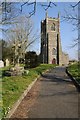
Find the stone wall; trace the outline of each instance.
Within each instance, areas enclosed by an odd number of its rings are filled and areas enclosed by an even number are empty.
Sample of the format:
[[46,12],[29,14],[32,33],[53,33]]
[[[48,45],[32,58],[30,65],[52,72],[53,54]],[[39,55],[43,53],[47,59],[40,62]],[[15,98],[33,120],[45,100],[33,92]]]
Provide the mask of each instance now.
[[69,58],[68,54],[62,53],[62,65],[68,65],[69,63]]
[[[56,64],[57,62],[57,53],[55,53],[54,49],[57,50],[57,45],[56,40],[57,38],[55,33],[49,33],[48,36],[49,36],[48,39],[48,61],[49,59],[48,63],[51,64],[52,64],[53,57],[54,58],[56,59]],[[55,37],[54,38],[54,36],[55,36]]]
[[60,36],[60,20],[58,15],[58,18],[52,18],[48,17],[47,13],[46,15],[46,19],[41,22],[41,61],[42,63],[55,64],[53,63],[61,65],[65,64],[64,65],[68,64],[69,59],[68,55],[64,54],[62,51],[61,41]]

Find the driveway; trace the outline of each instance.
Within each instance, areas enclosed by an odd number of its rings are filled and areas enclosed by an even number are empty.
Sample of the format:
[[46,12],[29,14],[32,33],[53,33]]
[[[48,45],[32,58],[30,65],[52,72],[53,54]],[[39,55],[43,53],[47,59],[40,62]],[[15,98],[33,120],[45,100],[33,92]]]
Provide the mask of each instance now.
[[35,84],[28,94],[23,100],[21,104],[19,106],[15,112],[12,116],[12,118],[16,117],[17,118],[78,118],[79,116],[79,94],[76,89],[72,82],[72,81],[67,75],[65,71],[65,67],[56,67],[56,68],[51,70],[40,77],[39,79]]

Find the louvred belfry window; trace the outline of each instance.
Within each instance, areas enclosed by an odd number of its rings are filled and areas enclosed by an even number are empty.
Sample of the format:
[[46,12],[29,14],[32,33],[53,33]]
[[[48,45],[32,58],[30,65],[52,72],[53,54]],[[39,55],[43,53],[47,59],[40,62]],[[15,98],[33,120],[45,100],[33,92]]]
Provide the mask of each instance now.
[[51,27],[51,30],[54,31],[55,31],[55,24],[53,23]]

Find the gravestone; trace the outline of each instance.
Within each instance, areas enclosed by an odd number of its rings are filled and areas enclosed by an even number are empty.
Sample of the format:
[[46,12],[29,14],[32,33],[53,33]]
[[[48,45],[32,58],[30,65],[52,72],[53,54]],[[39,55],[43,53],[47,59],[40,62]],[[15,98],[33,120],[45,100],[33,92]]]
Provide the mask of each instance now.
[[1,59],[0,62],[0,68],[4,67],[4,63]]
[[6,59],[6,66],[9,66],[9,61],[10,60]]

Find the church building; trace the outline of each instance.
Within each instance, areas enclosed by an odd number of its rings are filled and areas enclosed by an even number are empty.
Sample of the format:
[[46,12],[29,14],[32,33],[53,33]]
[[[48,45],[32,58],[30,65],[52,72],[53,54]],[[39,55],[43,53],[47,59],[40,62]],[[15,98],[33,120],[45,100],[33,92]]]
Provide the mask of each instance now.
[[69,63],[69,59],[68,54],[63,53],[62,50],[61,44],[60,33],[60,18],[58,13],[58,18],[54,18],[48,17],[48,15],[46,11],[46,16],[45,20],[42,20],[41,23],[41,52],[40,57],[41,59],[41,63],[51,64],[66,65]]

